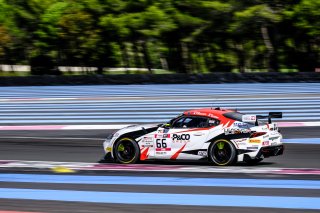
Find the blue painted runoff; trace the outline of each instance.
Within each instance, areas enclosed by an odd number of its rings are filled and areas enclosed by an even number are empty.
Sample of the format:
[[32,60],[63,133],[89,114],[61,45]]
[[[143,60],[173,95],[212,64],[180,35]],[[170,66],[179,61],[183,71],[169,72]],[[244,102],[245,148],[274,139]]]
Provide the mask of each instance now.
[[0,174],[0,182],[20,182],[43,183],[58,183],[81,184],[105,184],[109,185],[113,184],[128,185],[146,185],[169,186],[197,186],[220,187],[238,187],[261,188],[276,188],[299,189],[320,189],[320,181],[316,180],[296,180],[274,179],[239,179],[217,178],[194,178],[172,177],[151,177],[129,176],[95,176],[73,175],[55,175],[33,174]]
[[108,192],[86,191],[54,190],[26,189],[4,188],[0,188],[0,198],[9,199],[45,200],[54,201],[85,202],[104,203],[127,204],[144,204],[177,205],[200,206],[249,207],[281,208],[292,209],[305,209],[320,210],[320,198],[316,197],[297,197],[275,196],[256,196],[234,195],[211,195],[189,194],[178,194],[156,193],[140,193],[118,192]]
[[294,139],[283,139],[282,142],[287,143],[302,144],[320,144],[320,138],[296,138]]

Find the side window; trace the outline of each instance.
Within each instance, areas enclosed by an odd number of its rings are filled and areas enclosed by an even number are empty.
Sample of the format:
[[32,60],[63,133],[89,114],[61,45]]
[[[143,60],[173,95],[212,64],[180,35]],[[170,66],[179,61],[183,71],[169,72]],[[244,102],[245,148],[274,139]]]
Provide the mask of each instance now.
[[179,119],[173,124],[174,129],[175,128],[201,128],[208,127],[208,118],[200,117],[183,117]]
[[208,122],[208,126],[210,127],[214,126],[218,126],[220,123],[220,121],[219,120],[210,118]]

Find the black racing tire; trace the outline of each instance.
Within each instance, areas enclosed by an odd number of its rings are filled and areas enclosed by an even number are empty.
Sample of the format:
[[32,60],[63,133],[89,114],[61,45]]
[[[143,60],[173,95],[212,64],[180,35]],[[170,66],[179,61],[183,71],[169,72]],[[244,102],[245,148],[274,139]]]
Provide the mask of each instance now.
[[140,156],[140,150],[138,145],[136,141],[130,138],[120,138],[114,145],[114,157],[117,162],[124,164],[133,164],[137,162],[139,160]]
[[253,166],[251,165],[256,165],[263,160],[263,158],[259,158],[257,159],[247,159],[246,158],[245,163],[248,163],[246,164]]
[[211,143],[208,154],[209,154],[209,158],[215,165],[222,166],[228,166],[236,163],[237,159],[237,152],[235,146],[230,141],[223,139],[219,139]]
[[113,163],[114,162],[114,158],[111,156],[111,152],[109,152],[103,156],[104,157],[97,162],[99,163]]

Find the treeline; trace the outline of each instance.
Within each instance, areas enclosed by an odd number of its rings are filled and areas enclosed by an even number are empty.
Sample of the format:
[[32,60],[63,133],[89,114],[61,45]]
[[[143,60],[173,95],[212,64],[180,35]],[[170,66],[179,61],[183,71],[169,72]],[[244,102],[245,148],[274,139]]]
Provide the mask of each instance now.
[[314,0],[209,0],[0,0],[0,64],[29,64],[40,67],[71,66],[91,66],[98,67],[98,72],[102,73],[104,67],[146,67],[152,72],[151,68],[158,68],[183,73],[222,72],[255,70],[278,71],[282,69],[287,69],[303,71],[313,71],[320,66],[320,0]]

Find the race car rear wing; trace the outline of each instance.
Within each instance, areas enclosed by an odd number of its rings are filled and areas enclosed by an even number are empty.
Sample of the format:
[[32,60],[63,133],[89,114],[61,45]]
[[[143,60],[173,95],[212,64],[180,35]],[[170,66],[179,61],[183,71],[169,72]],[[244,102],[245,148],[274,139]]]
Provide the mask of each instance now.
[[269,114],[267,115],[243,115],[242,118],[242,122],[253,122],[251,123],[255,122],[255,125],[258,126],[258,119],[261,119],[268,118],[268,122],[269,124],[272,123],[271,117],[272,118],[282,118],[282,112],[269,112]]

